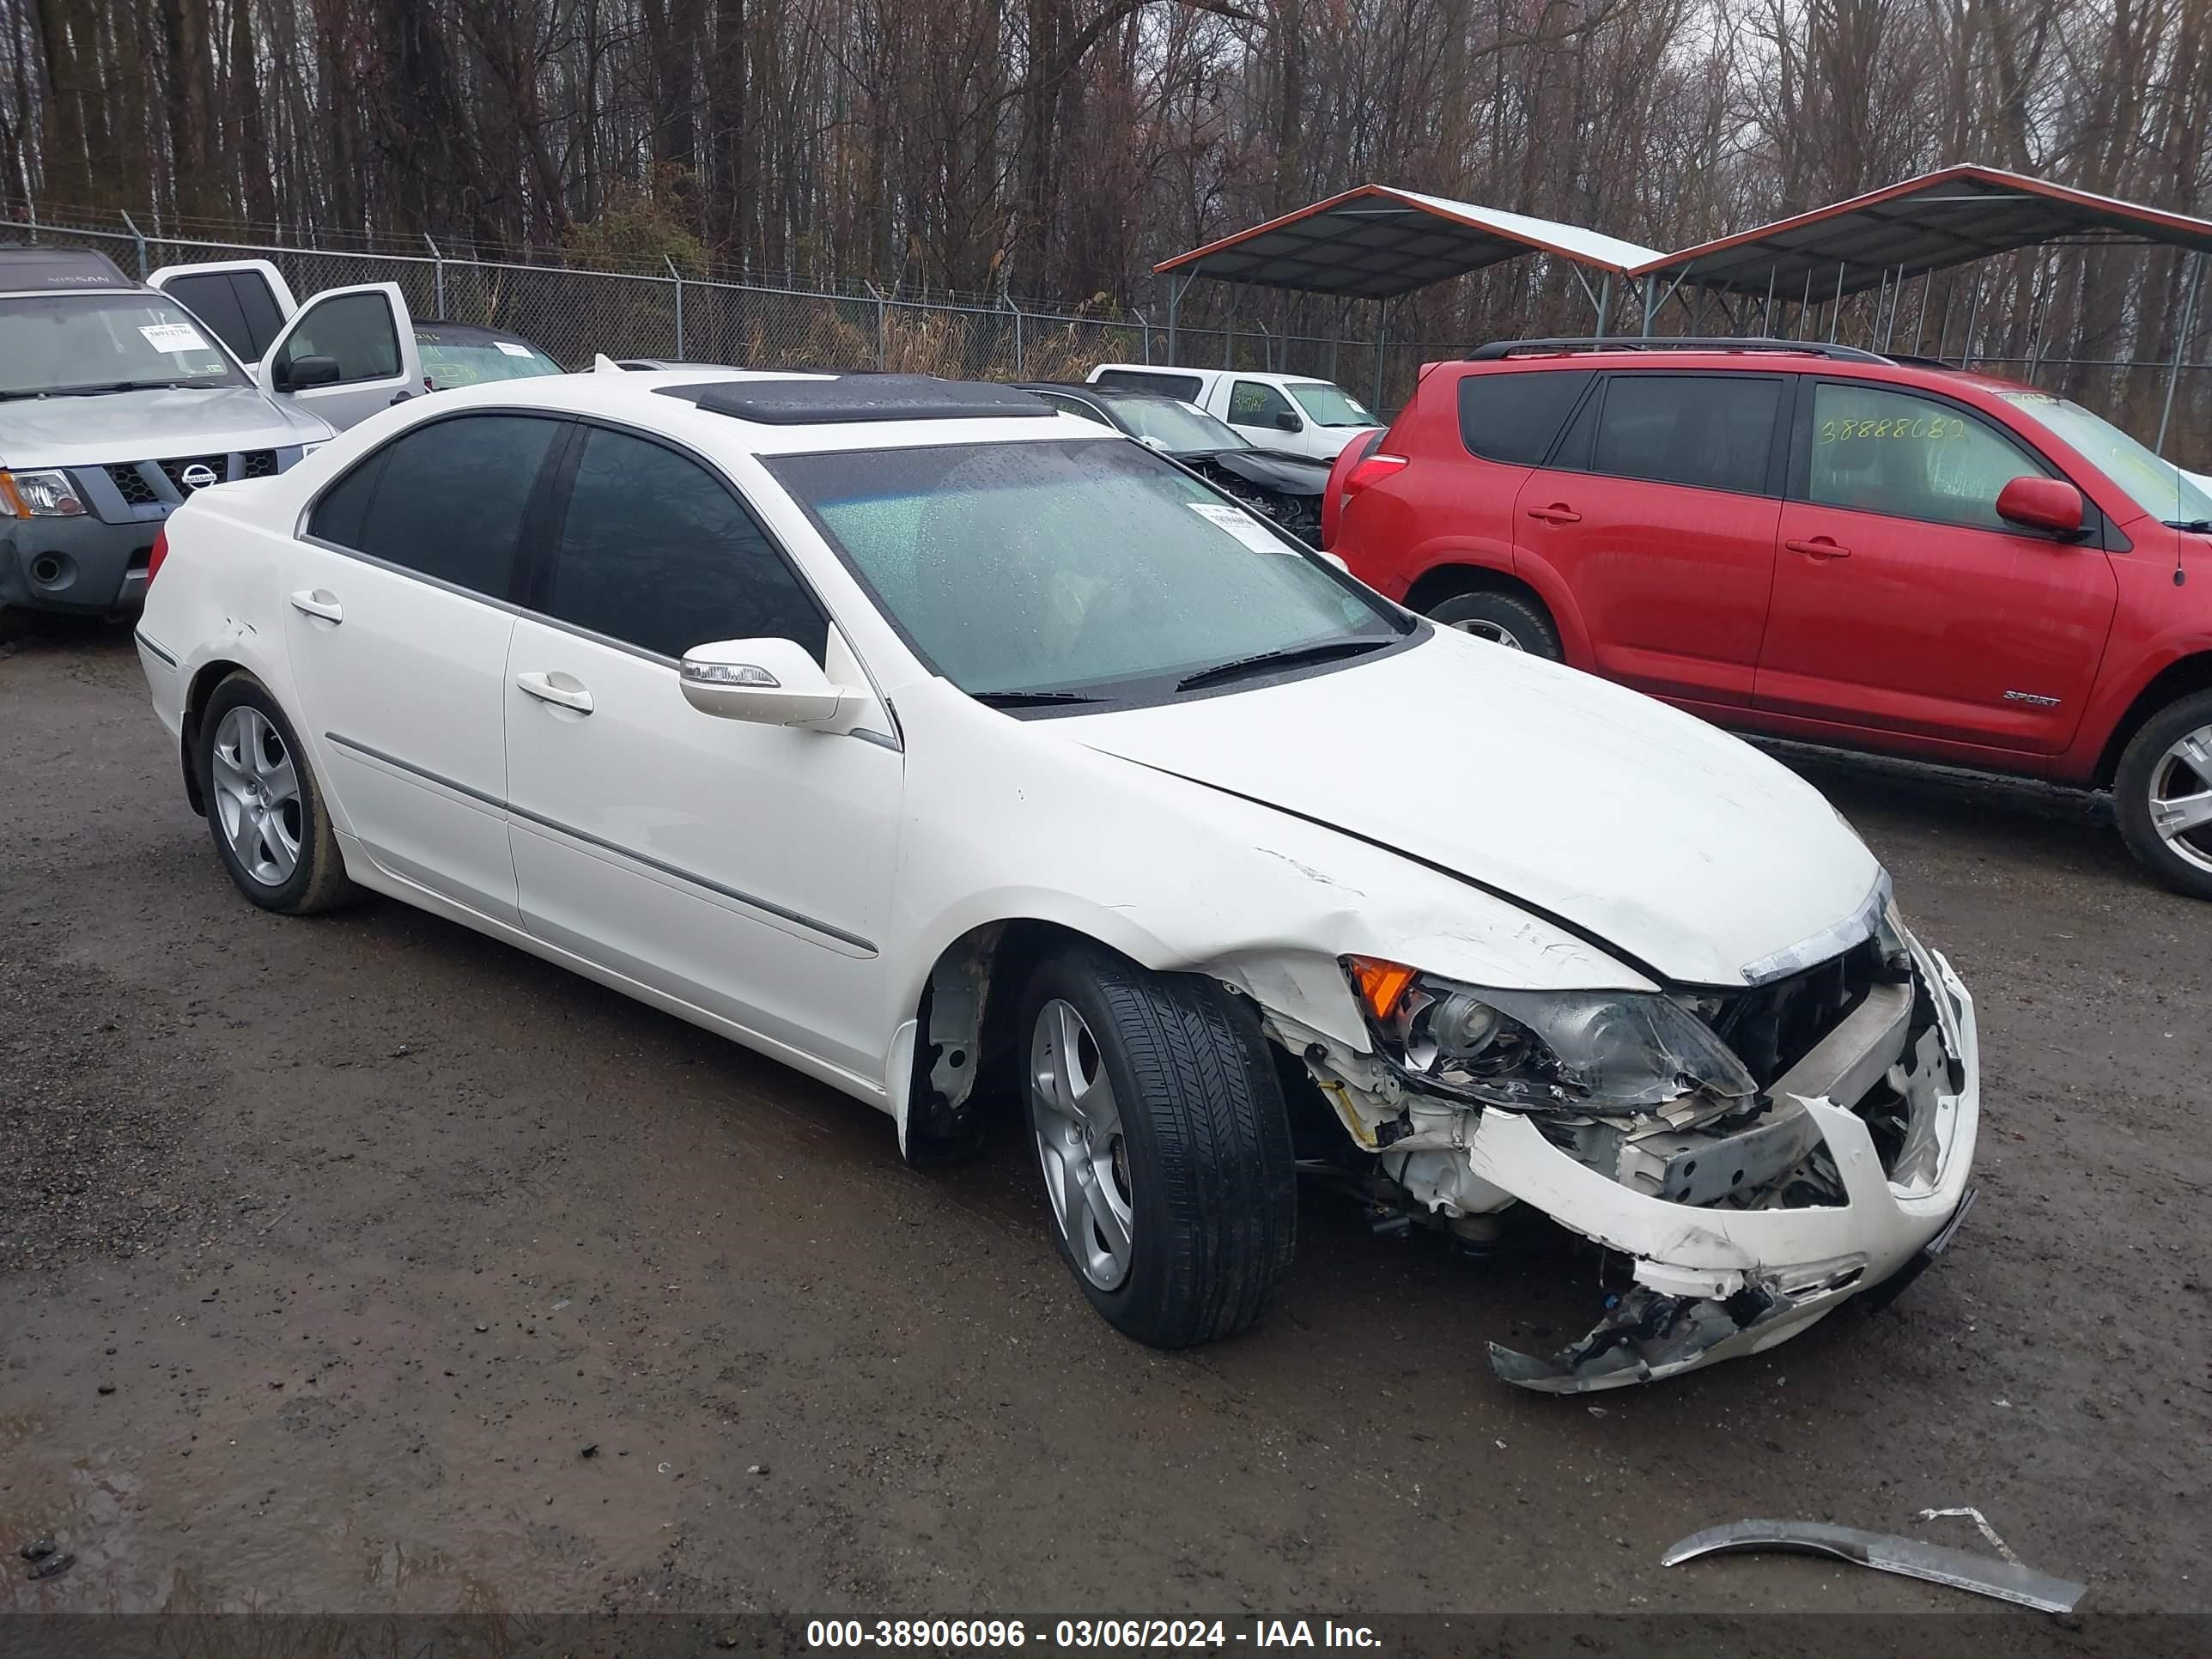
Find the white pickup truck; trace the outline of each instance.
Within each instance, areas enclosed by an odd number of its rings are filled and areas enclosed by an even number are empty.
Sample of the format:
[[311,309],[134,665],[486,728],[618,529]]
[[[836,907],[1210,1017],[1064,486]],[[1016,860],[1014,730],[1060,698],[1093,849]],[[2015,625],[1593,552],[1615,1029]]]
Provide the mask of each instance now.
[[1260,447],[1331,463],[1357,434],[1388,424],[1358,399],[1333,382],[1311,377],[1238,370],[1106,362],[1095,368],[1086,378],[1092,384],[1158,392],[1180,398],[1222,420]]
[[148,284],[181,303],[237,355],[262,391],[312,412],[340,431],[388,406],[422,393],[496,380],[559,374],[561,366],[524,337],[507,330],[413,318],[400,285],[389,283],[331,288],[299,301],[282,272],[270,260],[246,259],[173,265],[152,272]]

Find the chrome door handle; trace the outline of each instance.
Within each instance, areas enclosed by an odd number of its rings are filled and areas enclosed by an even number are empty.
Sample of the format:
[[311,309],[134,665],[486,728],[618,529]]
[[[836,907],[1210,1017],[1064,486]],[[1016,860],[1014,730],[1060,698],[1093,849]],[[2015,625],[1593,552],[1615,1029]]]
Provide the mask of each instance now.
[[535,672],[526,672],[516,675],[515,684],[520,690],[537,699],[587,715],[594,708],[593,701],[589,692],[580,685],[567,687],[556,684],[549,675]]
[[295,609],[308,616],[336,624],[343,621],[343,612],[341,605],[336,599],[322,590],[301,590],[289,595],[289,602]]

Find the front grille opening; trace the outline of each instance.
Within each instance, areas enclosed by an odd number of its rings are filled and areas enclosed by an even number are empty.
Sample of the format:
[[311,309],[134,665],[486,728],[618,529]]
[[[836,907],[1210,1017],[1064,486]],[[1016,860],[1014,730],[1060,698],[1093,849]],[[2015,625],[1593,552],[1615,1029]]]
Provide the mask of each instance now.
[[241,477],[250,479],[276,476],[278,471],[277,457],[275,449],[244,453]]
[[189,496],[197,486],[186,482],[185,475],[195,467],[204,467],[213,475],[211,482],[223,482],[228,477],[228,457],[223,454],[216,454],[171,459],[160,461],[157,465],[180,495]]
[[1863,999],[1885,972],[1877,940],[1870,938],[1829,961],[1760,988],[1719,996],[1720,1009],[1706,1016],[1714,1030],[1743,1062],[1761,1091],[1769,1087],[1823,1039]]
[[160,497],[136,465],[113,465],[105,470],[126,505],[142,506],[156,504]]

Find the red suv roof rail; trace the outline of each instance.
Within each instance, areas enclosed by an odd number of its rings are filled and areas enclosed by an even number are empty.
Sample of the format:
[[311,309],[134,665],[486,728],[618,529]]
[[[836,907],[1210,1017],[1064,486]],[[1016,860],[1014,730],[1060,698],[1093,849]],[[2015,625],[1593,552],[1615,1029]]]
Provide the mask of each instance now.
[[1550,337],[1490,342],[1467,353],[1465,361],[1492,361],[1522,355],[1543,355],[1604,351],[1674,351],[1781,353],[1814,356],[1832,360],[1886,364],[1893,360],[1864,349],[1835,343],[1760,337]]

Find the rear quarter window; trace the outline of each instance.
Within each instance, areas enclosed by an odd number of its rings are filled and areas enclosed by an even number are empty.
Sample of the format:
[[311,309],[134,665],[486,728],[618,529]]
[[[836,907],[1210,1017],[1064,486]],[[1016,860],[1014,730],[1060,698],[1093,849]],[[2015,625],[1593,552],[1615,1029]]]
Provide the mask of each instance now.
[[1461,379],[1458,390],[1460,422],[1463,444],[1472,454],[1485,459],[1520,465],[1540,465],[1595,375],[1590,370],[1539,370],[1467,374]]
[[267,283],[258,273],[230,271],[176,276],[167,279],[162,289],[188,308],[246,363],[258,361],[281,331],[285,319]]

